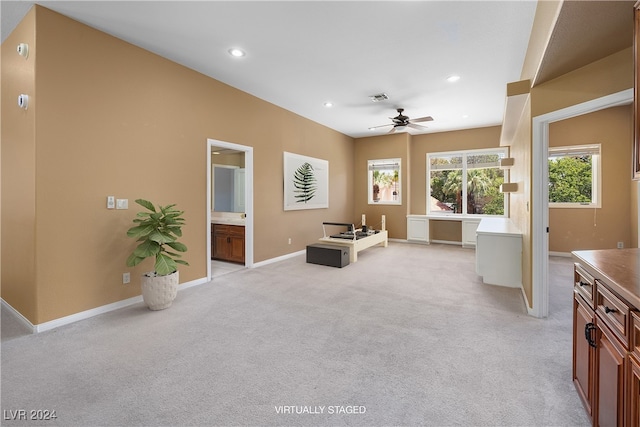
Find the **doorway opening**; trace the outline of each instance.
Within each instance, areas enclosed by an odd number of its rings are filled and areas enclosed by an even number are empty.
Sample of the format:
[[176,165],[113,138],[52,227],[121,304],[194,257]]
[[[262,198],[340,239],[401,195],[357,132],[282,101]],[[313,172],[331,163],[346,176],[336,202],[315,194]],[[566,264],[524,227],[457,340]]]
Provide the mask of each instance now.
[[[207,191],[206,196],[207,216],[207,248],[206,252],[207,260],[207,280],[210,281],[216,274],[212,271],[216,268],[227,271],[231,271],[241,268],[251,268],[253,264],[253,147],[246,146],[219,140],[207,139]],[[243,260],[227,263],[223,261],[212,260],[214,245],[213,227],[213,223],[228,225],[227,229],[232,233],[244,226],[243,241]],[[231,241],[235,237],[231,235],[227,241],[237,251],[237,240]],[[216,180],[216,170],[220,171]],[[216,181],[219,187],[216,192]]]
[[534,208],[532,212],[532,290],[533,302],[529,314],[538,317],[547,317],[549,309],[549,241],[548,237],[549,218],[548,185],[549,181],[548,170],[549,124],[555,122],[613,107],[624,105],[633,102],[633,89],[629,89],[535,117],[532,121],[532,204]]

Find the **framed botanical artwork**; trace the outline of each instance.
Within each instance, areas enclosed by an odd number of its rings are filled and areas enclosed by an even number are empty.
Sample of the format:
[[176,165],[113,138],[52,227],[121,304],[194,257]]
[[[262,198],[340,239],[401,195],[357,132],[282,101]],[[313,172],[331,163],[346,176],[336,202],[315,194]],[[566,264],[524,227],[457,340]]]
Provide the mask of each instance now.
[[284,210],[298,210],[309,209],[328,208],[329,172],[329,161],[287,152],[284,152]]

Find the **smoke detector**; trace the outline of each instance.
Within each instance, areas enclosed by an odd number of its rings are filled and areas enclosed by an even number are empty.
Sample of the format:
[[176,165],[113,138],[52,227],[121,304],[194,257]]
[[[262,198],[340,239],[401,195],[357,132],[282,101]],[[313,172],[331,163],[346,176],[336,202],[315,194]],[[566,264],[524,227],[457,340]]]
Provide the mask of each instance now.
[[390,99],[386,93],[380,93],[378,94],[377,94],[370,96],[370,99],[374,102],[378,102]]

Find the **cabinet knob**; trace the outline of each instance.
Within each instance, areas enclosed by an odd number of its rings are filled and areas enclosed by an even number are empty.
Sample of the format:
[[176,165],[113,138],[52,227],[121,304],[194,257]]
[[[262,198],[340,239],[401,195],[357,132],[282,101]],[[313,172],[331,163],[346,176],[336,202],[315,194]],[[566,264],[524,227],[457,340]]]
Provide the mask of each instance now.
[[613,309],[608,307],[609,306],[605,306],[604,309],[605,309],[605,313],[609,314],[610,313],[618,311],[614,308]]

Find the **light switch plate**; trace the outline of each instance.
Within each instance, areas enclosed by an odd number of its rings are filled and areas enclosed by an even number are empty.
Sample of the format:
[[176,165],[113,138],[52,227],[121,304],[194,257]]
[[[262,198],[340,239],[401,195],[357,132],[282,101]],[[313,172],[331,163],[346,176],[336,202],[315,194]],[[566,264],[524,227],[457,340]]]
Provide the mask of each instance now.
[[116,209],[128,209],[128,199],[117,199],[116,202]]
[[113,196],[107,196],[107,209],[114,209],[115,207],[115,197]]

